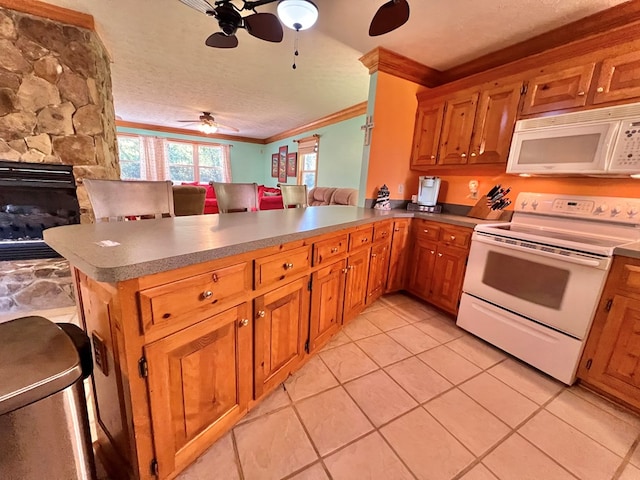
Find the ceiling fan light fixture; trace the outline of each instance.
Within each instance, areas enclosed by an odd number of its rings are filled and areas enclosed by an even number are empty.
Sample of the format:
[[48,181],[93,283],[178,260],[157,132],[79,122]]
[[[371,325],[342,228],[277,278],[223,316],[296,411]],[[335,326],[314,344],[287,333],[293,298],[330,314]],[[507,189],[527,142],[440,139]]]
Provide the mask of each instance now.
[[211,134],[216,133],[218,129],[216,125],[211,124],[207,123],[203,123],[199,125],[198,124],[198,129],[203,133],[207,134]]
[[318,18],[318,10],[315,4],[308,0],[281,0],[277,7],[278,16],[285,26],[296,31],[305,30],[313,26],[316,22]]

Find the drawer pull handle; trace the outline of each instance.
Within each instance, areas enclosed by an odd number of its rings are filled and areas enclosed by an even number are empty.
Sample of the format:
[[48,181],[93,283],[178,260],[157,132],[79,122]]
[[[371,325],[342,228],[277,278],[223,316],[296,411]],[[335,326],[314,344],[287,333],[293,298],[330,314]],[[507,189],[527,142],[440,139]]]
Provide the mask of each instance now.
[[444,255],[442,253],[438,253],[438,256],[441,257]]
[[202,292],[202,298],[204,299],[208,299],[212,297],[213,296],[213,292],[209,290]]
[[248,326],[249,322],[249,320],[247,319],[243,319],[238,323],[240,323],[240,327],[247,326]]
[[264,318],[266,314],[265,311],[261,310],[257,312],[257,316],[261,318]]
[[453,235],[451,235],[450,238],[453,242],[454,241],[456,237]]
[[212,276],[212,280],[217,283],[219,279],[216,273],[215,272]]
[[338,247],[335,247],[331,249],[331,253],[337,253],[339,251]]
[[285,263],[283,267],[285,270],[289,270],[293,268],[294,266],[294,264],[292,263]]

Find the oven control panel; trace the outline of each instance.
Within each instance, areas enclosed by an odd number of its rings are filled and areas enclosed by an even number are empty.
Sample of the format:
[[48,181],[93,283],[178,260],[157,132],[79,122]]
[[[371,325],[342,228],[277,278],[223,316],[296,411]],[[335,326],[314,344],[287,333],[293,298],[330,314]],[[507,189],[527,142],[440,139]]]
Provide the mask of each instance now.
[[640,226],[640,198],[585,196],[577,196],[553,194],[523,193],[518,194],[515,207],[515,212],[525,212],[531,214],[535,214],[555,216],[574,217],[620,223],[635,224]]

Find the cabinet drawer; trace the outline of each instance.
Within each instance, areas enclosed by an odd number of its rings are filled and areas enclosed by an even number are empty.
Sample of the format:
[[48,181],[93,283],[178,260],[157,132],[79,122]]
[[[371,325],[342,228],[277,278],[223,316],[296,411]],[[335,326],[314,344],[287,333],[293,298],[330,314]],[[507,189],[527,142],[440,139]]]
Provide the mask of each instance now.
[[390,222],[383,222],[374,225],[374,229],[373,240],[375,242],[379,242],[384,241],[391,238],[393,228],[393,224]]
[[310,267],[311,250],[311,246],[304,246],[284,252],[260,258],[255,260],[255,288],[276,284],[291,277],[304,272]]
[[372,243],[373,235],[373,227],[369,227],[361,230],[358,230],[350,234],[349,243],[349,251],[352,251],[363,246],[367,246]]
[[338,236],[314,244],[313,264],[318,265],[331,259],[334,257],[339,256],[347,252],[348,244],[348,234]]
[[415,232],[417,237],[423,240],[432,240],[436,241],[439,239],[441,227],[430,222],[423,220],[418,219],[414,224]]
[[469,247],[471,239],[472,232],[466,229],[458,228],[447,226],[443,226],[440,230],[440,234],[439,241],[447,245],[458,247],[465,248]]
[[228,301],[243,295],[246,291],[251,289],[251,270],[248,261],[214,270],[210,272],[141,291],[140,296],[141,307],[145,320],[143,328],[146,332],[169,323],[178,324],[185,320],[189,323],[195,323],[211,315],[214,305],[216,311]]

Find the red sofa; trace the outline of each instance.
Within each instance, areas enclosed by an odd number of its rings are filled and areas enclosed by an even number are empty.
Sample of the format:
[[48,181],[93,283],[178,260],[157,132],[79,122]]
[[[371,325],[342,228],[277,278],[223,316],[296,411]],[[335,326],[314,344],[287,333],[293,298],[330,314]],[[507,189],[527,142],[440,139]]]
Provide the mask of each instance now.
[[[260,210],[284,209],[283,203],[280,189],[272,187],[267,187],[263,185],[258,185],[258,201]],[[188,182],[183,182],[182,185],[191,185],[202,186],[206,188],[206,192],[204,214],[215,214],[219,213],[217,201],[214,188],[210,185],[206,183]]]

